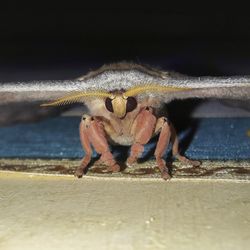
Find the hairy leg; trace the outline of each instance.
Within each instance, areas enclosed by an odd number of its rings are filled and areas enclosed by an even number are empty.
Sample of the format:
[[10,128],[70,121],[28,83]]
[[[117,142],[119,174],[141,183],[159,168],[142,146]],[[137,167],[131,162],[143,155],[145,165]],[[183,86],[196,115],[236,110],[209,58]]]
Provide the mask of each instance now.
[[156,117],[153,115],[151,107],[147,107],[143,109],[142,109],[136,118],[132,126],[131,131],[132,136],[133,135],[134,139],[134,143],[131,147],[131,150],[129,158],[127,160],[127,165],[130,166],[135,162],[142,153],[144,149],[144,145],[150,140],[154,132],[156,123]]
[[111,172],[116,172],[120,170],[119,166],[114,159],[113,156],[110,151],[108,143],[106,137],[102,122],[99,120],[89,116],[85,115],[84,115],[81,120],[79,128],[80,138],[81,143],[84,150],[86,154],[82,160],[81,164],[77,169],[75,175],[75,176],[80,177],[84,174],[84,170],[88,165],[91,159],[92,152],[91,147],[92,144],[97,153],[101,154],[101,158],[100,158],[107,166],[108,164],[108,170],[113,171]]
[[149,141],[154,134],[160,133],[156,148],[154,155],[155,155],[157,164],[161,172],[162,178],[166,180],[170,178],[169,172],[165,161],[162,157],[169,144],[170,139],[173,145],[173,154],[176,158],[182,162],[195,166],[199,166],[201,162],[197,161],[190,160],[184,156],[180,155],[179,150],[179,144],[176,132],[174,128],[168,120],[167,118],[163,117],[159,118],[156,122],[156,118],[152,112],[152,108],[148,107],[145,108],[139,113],[134,122],[130,133],[134,136],[134,143],[131,148],[131,152],[129,157],[127,160],[127,165],[130,166],[138,159],[142,153],[144,149],[144,145]]
[[85,126],[83,118],[80,123],[79,128],[80,140],[83,148],[85,152],[85,156],[83,158],[81,162],[81,165],[76,169],[75,176],[79,178],[81,178],[84,173],[85,169],[88,165],[91,160],[92,152],[90,141],[88,137],[87,129],[85,129]]
[[157,164],[161,172],[162,178],[166,180],[170,179],[170,177],[168,169],[166,166],[166,162],[165,161],[162,157],[163,157],[164,153],[167,148],[168,147],[171,135],[171,131],[170,126],[167,119],[164,117],[162,117],[157,120],[157,122],[155,132],[157,134],[160,132],[159,138],[157,143],[156,148],[154,155],[155,155]]

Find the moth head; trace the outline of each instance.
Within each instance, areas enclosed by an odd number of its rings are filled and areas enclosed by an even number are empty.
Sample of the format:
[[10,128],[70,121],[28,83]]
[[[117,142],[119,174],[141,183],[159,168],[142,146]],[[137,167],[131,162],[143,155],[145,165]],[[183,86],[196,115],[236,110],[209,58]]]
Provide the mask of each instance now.
[[116,91],[118,92],[113,92],[111,96],[106,98],[105,101],[105,106],[108,111],[114,113],[117,117],[121,119],[125,117],[127,113],[133,111],[137,106],[137,101],[135,97],[131,96],[127,96],[121,91]]

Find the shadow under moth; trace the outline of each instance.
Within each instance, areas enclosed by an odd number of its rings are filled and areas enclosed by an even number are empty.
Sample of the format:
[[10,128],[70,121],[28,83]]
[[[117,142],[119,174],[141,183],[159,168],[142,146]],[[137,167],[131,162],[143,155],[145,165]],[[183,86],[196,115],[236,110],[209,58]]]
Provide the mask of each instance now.
[[[175,130],[164,110],[165,104],[175,99],[203,98],[232,99],[244,101],[250,100],[250,77],[189,77],[174,73],[159,70],[151,67],[128,63],[116,63],[118,64],[105,65],[96,71],[92,71],[76,80],[56,81],[42,81],[11,83],[0,84],[0,105],[14,107],[23,102],[27,104],[36,103],[35,109],[32,114],[46,112],[51,106],[66,105],[73,103],[83,103],[89,111],[82,116],[79,127],[80,140],[85,153],[80,165],[75,172],[75,176],[82,177],[91,160],[92,154],[92,146],[100,156],[99,162],[107,166],[108,171],[115,172],[120,171],[120,167],[110,151],[109,144],[131,146],[131,150],[126,163],[126,167],[132,167],[142,153],[145,146],[153,136],[159,135],[154,154],[155,158],[163,179],[168,180],[170,176],[163,155],[170,142],[172,146],[172,153],[175,158],[184,163],[199,166],[200,162],[188,158],[180,154],[177,135]],[[42,104],[40,108],[37,103]]]

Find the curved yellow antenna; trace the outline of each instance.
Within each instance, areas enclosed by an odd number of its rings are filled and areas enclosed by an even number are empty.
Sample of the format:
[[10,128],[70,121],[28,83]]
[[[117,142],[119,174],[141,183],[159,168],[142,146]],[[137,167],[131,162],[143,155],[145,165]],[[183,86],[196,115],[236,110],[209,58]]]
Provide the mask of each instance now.
[[90,91],[88,92],[78,91],[76,92],[72,92],[72,93],[62,97],[56,100],[46,104],[42,104],[41,106],[50,106],[65,105],[78,102],[81,102],[82,98],[87,97],[95,97],[100,98],[111,97],[111,94],[106,92],[100,91]]
[[171,92],[180,91],[191,90],[191,88],[178,87],[164,86],[157,84],[147,84],[143,85],[140,85],[132,88],[128,90],[123,94],[128,97],[129,96],[136,96],[136,95],[144,93],[148,91],[155,92]]

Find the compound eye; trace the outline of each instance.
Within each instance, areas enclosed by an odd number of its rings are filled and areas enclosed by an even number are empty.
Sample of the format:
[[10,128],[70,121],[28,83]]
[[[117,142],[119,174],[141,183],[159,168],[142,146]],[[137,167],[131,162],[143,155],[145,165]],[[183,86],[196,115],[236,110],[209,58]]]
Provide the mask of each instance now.
[[112,99],[110,98],[106,98],[105,103],[105,105],[106,109],[110,112],[114,112],[112,103]]
[[85,114],[82,116],[82,120],[85,121],[89,116]]
[[127,99],[126,108],[126,112],[130,112],[134,110],[135,108],[136,110],[137,104],[137,100],[133,97],[128,97]]

